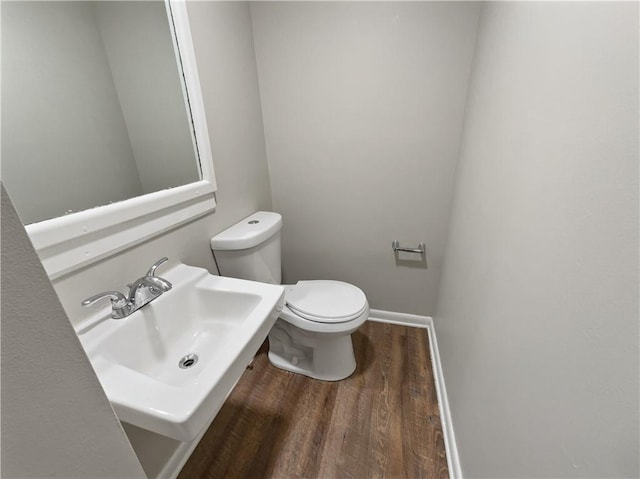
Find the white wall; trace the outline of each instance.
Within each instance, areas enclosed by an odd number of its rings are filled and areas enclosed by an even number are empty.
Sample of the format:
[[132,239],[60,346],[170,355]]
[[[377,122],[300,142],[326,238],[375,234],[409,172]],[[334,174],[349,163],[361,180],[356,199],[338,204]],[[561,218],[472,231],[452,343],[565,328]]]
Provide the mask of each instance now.
[[[261,106],[250,13],[247,1],[216,1],[209,2],[193,1],[188,4],[189,15],[203,93],[212,144],[216,176],[221,184],[216,195],[219,207],[216,214],[222,230],[259,209],[272,209],[271,192],[267,162]],[[223,207],[234,204],[234,208]]]
[[[284,282],[321,278],[345,280],[364,289],[372,308],[429,315],[433,313],[444,247],[479,6],[473,3],[443,2],[253,2],[251,8],[274,209],[284,215],[283,244]],[[418,260],[396,264],[390,244],[395,238],[408,247],[426,241],[428,269]]]
[[[163,235],[74,273],[55,280],[54,286],[72,323],[76,324],[87,317],[90,311],[79,305],[83,299],[97,292],[114,289],[125,291],[125,284],[143,274],[154,261],[165,255],[171,260],[206,268],[213,273],[217,273],[209,244],[210,237],[255,211],[271,209],[269,179],[267,170],[249,11],[245,2],[195,2],[187,4],[210,136],[216,177],[218,184],[216,212]],[[148,476],[155,478],[179,443],[135,427],[125,428]]]
[[2,185],[2,278],[2,336],[1,340],[2,362],[2,476],[8,478],[46,477],[145,478],[144,473],[101,387],[14,209]]
[[163,1],[145,1],[129,2],[100,1],[92,3],[130,140],[135,163],[144,194],[197,181],[200,177],[191,137],[190,122],[185,105],[165,6]]
[[[142,188],[135,169],[131,147],[100,35],[96,27],[91,6],[77,2],[4,2],[2,10],[2,174],[22,219],[27,223],[60,216],[70,209],[76,211],[142,194]],[[72,188],[65,186],[69,177],[83,179]]]
[[601,2],[495,2],[483,6],[458,173],[451,227],[435,322],[464,478],[599,477],[638,477],[638,352],[638,154],[638,3]]

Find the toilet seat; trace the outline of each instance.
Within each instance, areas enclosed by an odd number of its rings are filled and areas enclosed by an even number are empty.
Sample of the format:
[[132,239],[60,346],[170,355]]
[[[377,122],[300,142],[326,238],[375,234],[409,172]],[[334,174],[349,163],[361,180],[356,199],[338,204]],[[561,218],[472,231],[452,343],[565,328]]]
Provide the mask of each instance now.
[[285,293],[285,302],[289,309],[300,317],[310,321],[325,323],[340,323],[350,321],[359,317],[368,307],[366,297],[360,289],[348,283],[328,280],[317,280],[313,281],[299,281],[295,286],[287,287]]
[[[360,289],[350,284],[337,281],[321,280],[317,281],[301,281],[295,285],[285,285],[285,304],[279,318],[308,333],[343,334],[349,334],[354,331],[368,319],[369,311],[368,303],[364,294]],[[311,314],[311,305],[317,306],[318,309]],[[329,291],[337,292],[337,296],[330,296]],[[335,299],[339,297],[343,300]]]

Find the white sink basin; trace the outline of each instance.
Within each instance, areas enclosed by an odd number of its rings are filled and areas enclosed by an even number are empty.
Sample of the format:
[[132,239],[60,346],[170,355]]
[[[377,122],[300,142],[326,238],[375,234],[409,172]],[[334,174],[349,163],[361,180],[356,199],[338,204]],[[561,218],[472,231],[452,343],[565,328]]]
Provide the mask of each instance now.
[[[91,322],[96,324],[78,331],[79,338],[116,413],[121,420],[180,441],[191,441],[214,417],[266,337],[282,308],[285,290],[280,286],[211,275],[204,269],[179,264],[160,275],[174,284],[172,289],[128,317],[118,320],[109,319],[110,310],[105,309]],[[190,354],[198,355],[197,363],[185,369],[179,367],[180,360]]]

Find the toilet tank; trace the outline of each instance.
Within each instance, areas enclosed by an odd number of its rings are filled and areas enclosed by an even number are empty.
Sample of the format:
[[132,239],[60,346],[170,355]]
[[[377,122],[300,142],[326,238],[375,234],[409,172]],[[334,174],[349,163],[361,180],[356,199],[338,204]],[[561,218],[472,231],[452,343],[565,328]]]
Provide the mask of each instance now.
[[213,252],[221,275],[226,276],[274,284],[281,284],[281,239],[282,217],[279,213],[259,211],[253,214],[210,239],[211,248]]

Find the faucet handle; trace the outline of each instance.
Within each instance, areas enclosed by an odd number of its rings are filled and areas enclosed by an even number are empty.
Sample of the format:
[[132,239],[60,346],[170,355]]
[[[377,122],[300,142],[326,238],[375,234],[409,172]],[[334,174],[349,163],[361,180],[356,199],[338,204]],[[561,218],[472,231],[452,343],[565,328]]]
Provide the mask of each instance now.
[[163,264],[168,261],[168,257],[163,257],[154,263],[147,272],[145,276],[153,277],[155,276],[155,272],[159,266]]
[[96,303],[96,302],[105,298],[110,298],[112,303],[113,308],[120,308],[124,307],[127,303],[127,298],[121,293],[117,291],[106,291],[92,296],[84,300],[81,304],[86,307],[91,306]]
[[127,316],[133,312],[131,305],[127,298],[121,293],[117,291],[106,291],[95,295],[88,298],[81,303],[84,306],[90,306],[99,301],[105,298],[111,299],[111,304],[112,308],[111,317],[114,319],[120,319]]

